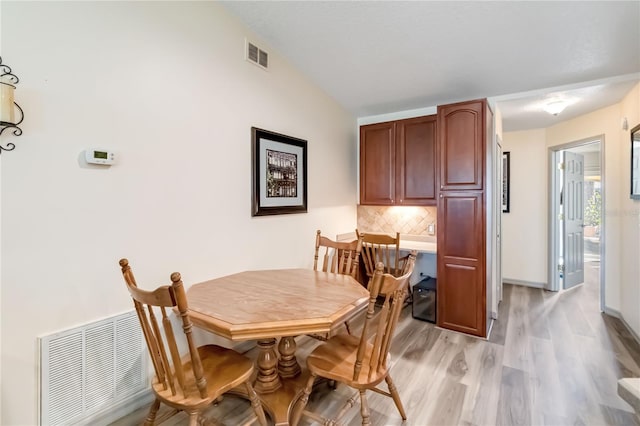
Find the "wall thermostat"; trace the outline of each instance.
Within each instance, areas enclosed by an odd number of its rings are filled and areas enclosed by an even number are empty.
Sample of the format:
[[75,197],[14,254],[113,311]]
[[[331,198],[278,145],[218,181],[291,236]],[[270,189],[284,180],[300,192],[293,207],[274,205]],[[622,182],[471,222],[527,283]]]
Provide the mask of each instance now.
[[111,165],[115,163],[115,153],[112,151],[101,149],[95,148],[85,150],[85,158],[87,163],[92,164],[107,165]]

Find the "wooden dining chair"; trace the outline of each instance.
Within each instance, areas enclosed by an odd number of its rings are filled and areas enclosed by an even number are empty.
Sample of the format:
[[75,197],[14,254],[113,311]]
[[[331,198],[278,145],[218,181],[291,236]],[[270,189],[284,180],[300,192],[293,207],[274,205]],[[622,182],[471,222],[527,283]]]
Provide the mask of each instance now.
[[[410,254],[401,255],[400,250],[400,234],[396,232],[395,237],[388,234],[364,233],[360,234],[356,228],[356,235],[363,239],[362,258],[364,263],[367,276],[367,282],[371,281],[376,264],[381,261],[384,265],[384,272],[396,276],[404,275],[408,265],[407,264]],[[408,295],[407,302],[411,302],[412,295],[409,281],[407,281],[407,287]]]
[[[180,274],[176,272],[170,275],[172,284],[159,287],[150,291],[139,289],[127,259],[121,259],[119,263],[128,290],[133,300],[156,374],[152,383],[152,389],[156,398],[145,421],[144,426],[158,424],[180,411],[186,412],[189,417],[189,426],[195,426],[205,421],[200,414],[223,394],[243,384],[254,411],[246,424],[252,424],[257,420],[261,425],[266,426],[266,418],[260,401],[251,384],[254,365],[252,360],[232,350],[215,345],[207,345],[196,347],[192,332],[193,325],[189,316],[186,296]],[[169,316],[171,308],[177,308],[184,333],[174,333]],[[160,419],[155,418],[162,402],[173,409]],[[188,355],[181,357],[178,348],[178,340],[187,345]]]
[[377,263],[382,262],[384,266],[384,272],[396,276],[401,275],[402,267],[400,260],[400,235],[397,231],[394,237],[388,234],[372,233],[360,233],[356,228],[356,234],[358,238],[362,238],[362,258],[368,279],[372,279]]
[[[320,230],[316,230],[314,265],[314,270],[318,271],[349,275],[356,279],[358,278],[360,257],[362,246],[362,240],[359,238],[349,242],[340,242],[334,241],[322,235]],[[321,340],[326,340],[328,335],[311,334],[308,336]],[[348,321],[344,321],[344,325],[348,333],[350,333],[350,327]]]
[[[303,414],[322,424],[337,424],[350,407],[354,405],[359,393],[361,406],[362,425],[371,425],[369,408],[365,391],[370,390],[392,398],[403,420],[406,420],[406,414],[396,388],[389,373],[390,349],[396,327],[406,294],[407,282],[412,274],[416,257],[412,252],[407,261],[406,273],[398,278],[384,272],[384,264],[378,263],[370,287],[370,297],[362,329],[359,335],[340,334],[332,337],[314,349],[307,358],[307,366],[310,376],[300,399],[292,412],[292,424],[296,426]],[[334,419],[328,419],[304,409],[315,381],[319,377],[344,384],[358,391],[346,403]],[[388,391],[377,387],[383,380],[387,383]],[[376,303],[377,299],[382,294],[386,295],[382,304]]]
[[[317,229],[316,236],[314,262],[314,270],[320,270],[324,272],[328,272],[349,275],[357,279],[360,258],[362,247],[362,240],[359,238],[349,242],[337,242],[321,235],[321,231]],[[321,256],[322,261],[319,267],[319,260]]]

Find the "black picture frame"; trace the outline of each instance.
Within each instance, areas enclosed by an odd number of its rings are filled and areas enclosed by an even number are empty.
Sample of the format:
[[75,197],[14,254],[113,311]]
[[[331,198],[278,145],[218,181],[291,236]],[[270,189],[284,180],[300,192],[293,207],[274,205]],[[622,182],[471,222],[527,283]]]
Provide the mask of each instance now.
[[502,157],[502,212],[507,213],[510,211],[510,152],[503,152]]
[[252,216],[259,216],[301,213],[307,213],[307,141],[305,140],[258,128],[252,126]]
[[640,124],[639,124],[630,130],[631,152],[630,158],[631,160],[630,169],[630,198],[636,200],[640,199]]

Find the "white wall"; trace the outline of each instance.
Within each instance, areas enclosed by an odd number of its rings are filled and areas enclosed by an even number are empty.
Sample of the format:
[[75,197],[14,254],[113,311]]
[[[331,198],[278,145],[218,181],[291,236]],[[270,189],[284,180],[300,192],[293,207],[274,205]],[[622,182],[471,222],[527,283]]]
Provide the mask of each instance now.
[[[504,133],[504,151],[511,150],[511,212],[503,215],[503,268],[505,280],[511,279],[527,282],[546,282],[547,254],[547,212],[548,164],[547,151],[549,147],[604,135],[605,179],[605,195],[604,216],[606,231],[604,243],[605,257],[605,306],[608,312],[620,315],[636,334],[640,336],[640,269],[640,202],[629,199],[629,187],[630,141],[629,132],[621,129],[621,117],[628,117],[629,127],[640,122],[640,85],[636,85],[622,102],[545,129]],[[521,249],[526,243],[526,250]]]
[[[0,385],[3,381],[2,370],[2,317],[0,313]],[[2,244],[0,244],[0,309],[2,305],[2,288],[1,284],[2,268]],[[1,204],[2,206],[2,191],[1,178],[0,180],[0,243],[2,240],[2,220],[1,215],[2,209]],[[2,393],[0,387],[0,424],[2,419]],[[3,44],[2,41],[2,32],[0,29],[0,51]],[[0,4],[0,25],[2,21],[2,4]],[[0,178],[2,175],[2,162],[0,159]],[[4,143],[0,139],[0,144]]]
[[640,201],[630,199],[630,168],[625,166],[630,165],[630,130],[635,126],[640,124],[640,83],[625,97],[621,104],[621,114],[628,119],[629,130],[621,132],[621,157],[620,161],[622,174],[621,178],[622,194],[619,213],[622,222],[621,226],[623,231],[621,237],[620,255],[621,259],[620,270],[621,279],[620,284],[620,292],[621,300],[620,311],[627,324],[635,331],[636,336],[640,336],[640,208]]
[[[1,316],[3,425],[35,425],[37,417],[36,337],[131,309],[118,265],[119,257],[129,257],[141,287],[167,283],[171,272],[180,270],[187,284],[246,269],[311,266],[315,229],[330,235],[352,230],[356,227],[356,120],[247,30],[215,2],[2,2],[2,57],[22,79],[15,96],[27,115],[15,151],[2,154],[1,183],[2,226]],[[251,218],[251,125],[308,140],[308,176],[309,214]],[[109,168],[84,165],[80,159],[83,149],[97,146],[116,150],[119,163]],[[245,35],[270,52],[271,68],[266,72],[244,60],[243,48]]]
[[510,152],[510,212],[502,214],[502,225],[503,281],[523,283],[541,287],[546,280],[547,259],[546,255],[547,229],[547,153],[544,128],[534,130],[503,133],[503,152]]

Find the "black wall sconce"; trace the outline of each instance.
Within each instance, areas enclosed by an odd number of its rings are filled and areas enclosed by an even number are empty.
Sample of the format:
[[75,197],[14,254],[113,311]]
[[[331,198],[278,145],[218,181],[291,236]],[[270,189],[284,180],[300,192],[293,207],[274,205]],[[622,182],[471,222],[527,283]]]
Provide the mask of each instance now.
[[[2,63],[2,59],[0,56],[0,136],[5,130],[10,129],[15,136],[19,136],[23,133],[18,125],[23,121],[24,117],[23,111],[20,107],[14,100],[14,93],[16,85],[19,81],[18,77],[13,74],[10,67]],[[0,142],[0,155],[2,151],[10,151],[15,148],[15,144],[11,143],[4,145]],[[16,109],[20,116],[16,118]]]

